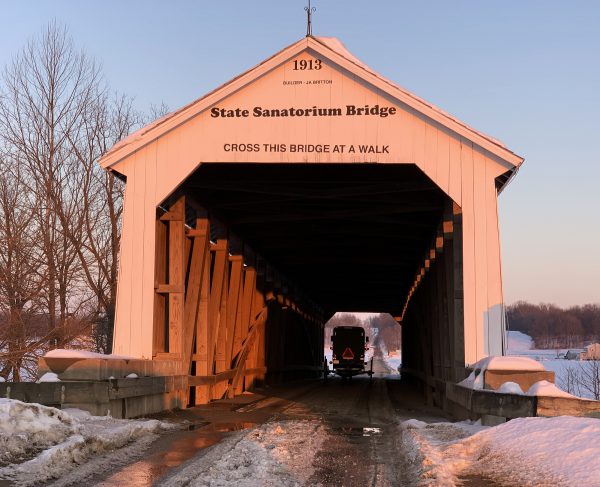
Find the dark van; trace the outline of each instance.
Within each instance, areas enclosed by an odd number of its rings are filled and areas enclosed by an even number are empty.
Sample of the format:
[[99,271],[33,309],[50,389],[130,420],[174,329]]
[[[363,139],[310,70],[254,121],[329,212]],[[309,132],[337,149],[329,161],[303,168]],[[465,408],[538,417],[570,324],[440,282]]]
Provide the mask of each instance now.
[[365,331],[362,327],[346,326],[338,326],[333,329],[333,334],[331,338],[333,354],[332,358],[333,372],[343,378],[349,378],[355,375],[366,373],[372,376],[372,358],[371,361],[371,367],[369,371],[366,370],[365,353],[368,349],[367,345],[369,338],[365,336]]

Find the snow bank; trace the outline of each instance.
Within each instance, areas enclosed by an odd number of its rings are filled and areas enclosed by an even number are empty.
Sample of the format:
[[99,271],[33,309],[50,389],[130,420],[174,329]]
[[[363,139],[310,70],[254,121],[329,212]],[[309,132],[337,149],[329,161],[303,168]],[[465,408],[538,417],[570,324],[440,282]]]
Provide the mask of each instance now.
[[109,355],[82,350],[60,349],[55,349],[47,352],[44,356],[50,358],[88,358],[95,359],[118,360],[135,360],[135,357],[118,355],[111,354]]
[[[545,380],[534,383],[528,390],[526,395],[530,396],[536,396],[559,397],[577,399],[579,398],[560,389],[554,384]],[[495,392],[525,395],[519,384],[510,381],[502,384]]]
[[474,369],[489,370],[494,370],[498,371],[505,370],[534,371],[544,371],[546,370],[542,364],[528,357],[512,356],[490,356],[481,360],[474,365]]
[[467,438],[461,438],[468,430],[459,424],[451,425],[445,423],[429,425],[425,428],[404,430],[402,442],[412,449],[412,461],[418,465],[421,477],[427,481],[425,485],[448,486],[457,485],[459,477],[478,476],[497,481],[503,485],[542,486],[569,486],[578,485],[595,486],[600,485],[600,462],[596,461],[600,453],[600,423],[597,419],[569,417],[551,418],[520,418],[492,428],[483,429]]
[[560,389],[552,383],[548,381],[544,380],[535,383],[531,386],[526,395],[533,396],[541,396],[558,397],[573,398],[578,399],[577,397],[566,392]]
[[39,383],[48,382],[60,382],[60,379],[59,379],[57,374],[52,372],[47,372],[41,376],[37,382]]
[[415,419],[410,419],[401,423],[401,428],[406,429],[420,429],[425,427],[429,424],[428,423]]
[[132,443],[139,442],[142,447],[147,447],[160,431],[172,426],[155,420],[117,420],[106,417],[95,417],[83,412],[62,411],[54,408],[7,399],[0,399],[0,478],[8,479],[21,486],[38,485],[50,479],[57,478],[67,473],[83,462]]
[[50,446],[63,441],[69,436],[77,432],[76,422],[67,414],[57,409],[35,404],[27,404],[19,401],[7,399],[0,399],[0,467],[16,462]]
[[490,356],[479,361],[473,365],[473,370],[469,376],[458,384],[462,386],[474,389],[484,389],[484,372],[487,370],[498,370],[541,371],[546,370],[542,364],[530,358],[513,356]]
[[503,393],[514,394],[523,394],[523,390],[521,389],[520,385],[514,382],[510,381],[503,383],[497,390],[497,392]]
[[467,378],[462,381],[458,383],[458,385],[472,389],[480,390],[484,388],[484,375],[482,371],[478,370],[473,370]]
[[455,487],[457,478],[453,470],[448,466],[441,447],[454,441],[466,438],[470,435],[479,431],[484,428],[480,424],[467,421],[458,423],[449,423],[445,422],[429,424],[414,419],[410,419],[399,424],[402,432],[401,443],[406,462],[407,476],[415,481],[413,485],[424,486],[447,487]]
[[402,358],[401,351],[397,351],[395,355],[391,355],[391,356],[387,353],[383,353],[383,358],[388,367],[392,369],[395,372],[399,371],[398,370],[398,366],[399,368],[402,363]]
[[526,351],[532,349],[533,345],[533,340],[530,336],[518,331],[508,331],[508,338],[507,349],[511,354],[515,352],[521,352]]
[[298,486],[306,485],[314,470],[312,466],[315,454],[319,451],[326,436],[325,428],[319,421],[281,421],[267,424],[260,427],[232,436],[209,449],[205,455],[201,456],[178,473],[160,483],[166,487],[193,486],[227,486],[234,485],[238,487],[277,486]]

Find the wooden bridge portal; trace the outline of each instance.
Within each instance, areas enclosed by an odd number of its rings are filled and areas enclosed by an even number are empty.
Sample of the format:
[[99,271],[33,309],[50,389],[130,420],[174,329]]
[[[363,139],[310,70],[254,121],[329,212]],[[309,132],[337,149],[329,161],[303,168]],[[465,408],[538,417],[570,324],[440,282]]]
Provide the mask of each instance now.
[[208,95],[142,129],[115,146],[100,163],[126,180],[114,349],[115,353],[178,364],[189,379],[193,404],[240,393],[257,382],[282,380],[313,372],[323,364],[323,324],[337,311],[390,312],[402,325],[404,366],[423,379],[453,380],[463,377],[465,365],[503,351],[504,321],[497,208],[497,195],[523,161],[495,139],[485,136],[370,70],[334,39],[306,37]]

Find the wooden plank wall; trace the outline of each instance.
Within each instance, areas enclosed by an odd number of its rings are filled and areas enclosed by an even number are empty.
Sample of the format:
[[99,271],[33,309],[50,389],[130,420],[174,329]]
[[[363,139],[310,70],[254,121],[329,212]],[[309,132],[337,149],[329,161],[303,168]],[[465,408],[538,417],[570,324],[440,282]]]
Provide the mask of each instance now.
[[[414,344],[414,347],[403,347],[403,367],[417,372],[425,378],[432,378],[447,381],[458,381],[463,379],[465,374],[464,323],[463,317],[464,303],[462,263],[462,211],[455,203],[449,202],[442,221],[417,273],[402,315],[399,320],[402,324],[403,344]],[[434,391],[427,385],[428,381],[424,380],[425,393],[429,401],[434,402]]]
[[288,350],[300,356],[298,364],[320,370],[322,357],[322,343],[318,337],[323,325],[316,315],[303,312],[288,295],[279,275],[262,261],[257,262],[259,269],[246,263],[243,254],[231,254],[238,249],[225,238],[210,242],[211,223],[208,218],[197,218],[193,227],[186,226],[186,198],[182,196],[173,202],[165,213],[156,218],[155,288],[153,340],[153,360],[180,360],[184,376],[189,374],[190,404],[201,404],[225,397],[232,397],[264,381],[269,372],[271,381],[283,381],[289,361],[286,357]]
[[[150,331],[153,321],[163,306],[181,307],[180,298],[167,296],[153,305],[155,263],[151,259],[160,249],[155,249],[155,211],[205,160],[214,163],[348,163],[415,164],[461,208],[464,228],[462,242],[464,286],[465,360],[470,364],[489,354],[501,353],[502,313],[502,291],[495,179],[520,164],[519,157],[443,114],[418,103],[405,93],[401,93],[380,77],[361,68],[317,42],[307,38],[306,42],[283,52],[188,108],[196,114],[181,124],[184,111],[166,124],[171,127],[156,139],[144,140],[143,134],[134,142],[135,150],[111,167],[127,178],[123,223],[114,348],[116,353],[151,359],[155,338]],[[388,117],[311,117],[310,124],[305,117],[274,117],[257,120],[253,117],[212,118],[210,108],[217,105],[230,107],[277,106],[297,106],[394,105],[398,113]],[[315,144],[369,145],[376,143],[390,148],[379,154],[359,154],[332,151],[327,153],[303,155],[290,151],[228,151],[223,148],[233,140],[263,140],[266,133],[280,144],[296,144],[299,139]],[[292,89],[285,81],[302,75],[289,69],[296,56],[315,56],[315,52],[327,60],[319,76],[332,81],[331,85],[316,87],[306,85]],[[226,356],[228,352],[221,350],[218,357]],[[261,354],[258,348],[250,357]]]

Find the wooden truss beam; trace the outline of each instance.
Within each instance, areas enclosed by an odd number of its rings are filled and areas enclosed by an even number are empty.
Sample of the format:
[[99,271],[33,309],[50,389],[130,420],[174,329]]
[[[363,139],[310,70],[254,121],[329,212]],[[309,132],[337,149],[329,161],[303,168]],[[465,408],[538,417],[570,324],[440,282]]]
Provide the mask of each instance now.
[[[211,242],[211,220],[206,216],[196,219],[192,228],[186,226],[186,198],[180,197],[164,213],[157,216],[154,319],[154,358],[158,360],[180,360],[183,374],[188,375],[194,403],[201,404],[226,396],[231,397],[242,392],[259,380],[263,380],[266,373],[266,330],[270,307],[274,305],[279,315],[289,314],[305,320],[315,318],[320,309],[304,299],[301,307],[292,296],[301,296],[290,285],[287,279],[252,253],[248,254],[256,266],[244,264],[244,244],[238,240],[218,239],[215,244]],[[289,320],[274,320],[271,324],[280,340],[285,339],[284,327]],[[281,352],[284,345],[282,341],[276,345]],[[309,343],[316,341],[311,337]]]

